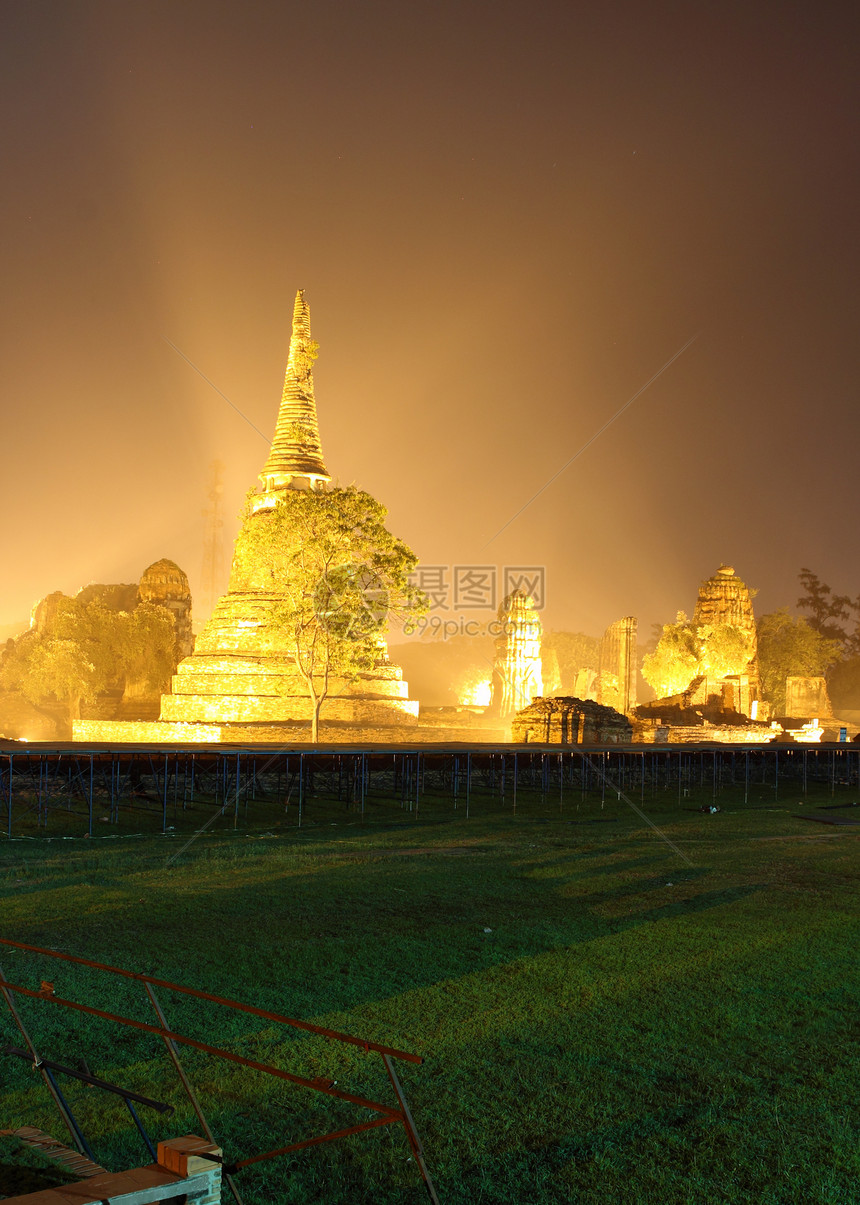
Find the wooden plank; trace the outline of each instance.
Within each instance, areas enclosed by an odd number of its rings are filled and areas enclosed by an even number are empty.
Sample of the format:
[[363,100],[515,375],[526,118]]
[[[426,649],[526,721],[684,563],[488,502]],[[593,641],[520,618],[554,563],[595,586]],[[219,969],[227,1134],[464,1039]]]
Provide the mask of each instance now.
[[105,1174],[107,1170],[78,1152],[67,1147],[39,1129],[25,1126],[14,1130],[1,1130],[0,1134],[17,1138],[26,1145],[42,1154],[46,1158],[72,1171],[82,1179],[101,1174]]

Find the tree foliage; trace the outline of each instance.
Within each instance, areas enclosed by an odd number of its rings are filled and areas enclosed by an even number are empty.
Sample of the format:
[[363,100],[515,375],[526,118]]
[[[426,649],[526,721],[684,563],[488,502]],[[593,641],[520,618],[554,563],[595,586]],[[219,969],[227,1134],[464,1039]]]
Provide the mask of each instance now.
[[417,564],[417,556],[385,528],[386,509],[368,493],[349,486],[321,492],[285,491],[273,508],[254,512],[249,497],[237,554],[250,566],[262,567],[269,586],[277,598],[271,610],[272,620],[310,693],[312,704],[312,740],[318,740],[320,712],[336,683],[355,681],[362,672],[372,670],[379,662],[382,642],[391,618],[415,617],[425,609],[424,595],[408,579]]
[[685,612],[678,612],[675,623],[664,625],[656,649],[643,658],[642,675],[660,698],[677,694],[684,690],[697,674],[699,662],[699,644],[694,630]]
[[849,595],[837,594],[810,569],[804,567],[798,575],[803,591],[797,602],[798,609],[808,611],[808,625],[824,638],[835,643],[839,651],[838,659],[829,659],[827,673],[828,691],[835,706],[839,708],[860,707],[860,595],[852,599]]
[[838,661],[830,668],[827,674],[827,683],[829,696],[833,705],[837,710],[846,709],[860,709],[860,656],[852,656]]
[[660,698],[681,693],[697,676],[705,675],[714,679],[742,672],[754,655],[754,644],[745,632],[736,626],[725,624],[693,625],[684,612],[679,612],[674,624],[664,625],[655,649],[643,658],[642,675]]
[[152,691],[165,687],[177,661],[175,624],[169,612],[156,604],[143,602],[132,611],[119,613],[114,617],[113,632],[114,675],[143,684]]
[[131,612],[116,612],[105,606],[98,596],[87,599],[59,597],[55,616],[44,631],[30,631],[19,638],[5,654],[0,672],[0,685],[9,690],[17,690],[35,706],[53,698],[67,709],[69,723],[80,718],[82,702],[93,702],[98,695],[128,676],[144,680],[152,687],[160,686],[174,665],[174,625],[169,613],[152,604],[142,604]]
[[5,658],[2,669],[2,684],[7,689],[18,690],[32,703],[37,704],[53,697],[67,708],[70,721],[79,718],[81,702],[92,700],[109,685],[114,664],[111,652],[114,646],[114,614],[96,600],[86,603],[65,596],[59,600],[55,618],[46,632],[28,632],[18,640]]
[[839,659],[839,641],[826,636],[803,617],[791,617],[787,607],[759,618],[757,627],[760,678],[763,698],[780,714],[784,709],[786,678],[790,676],[823,676],[828,668]]
[[726,624],[698,626],[696,633],[699,651],[699,663],[698,672],[713,677],[719,678],[738,673],[749,663],[755,652],[754,644],[740,628]]
[[809,626],[824,637],[831,640],[836,640],[843,644],[849,639],[844,624],[849,618],[850,611],[858,609],[849,596],[834,594],[830,586],[822,582],[816,574],[807,568],[802,568],[798,576],[804,592],[797,600],[798,609],[809,611]]

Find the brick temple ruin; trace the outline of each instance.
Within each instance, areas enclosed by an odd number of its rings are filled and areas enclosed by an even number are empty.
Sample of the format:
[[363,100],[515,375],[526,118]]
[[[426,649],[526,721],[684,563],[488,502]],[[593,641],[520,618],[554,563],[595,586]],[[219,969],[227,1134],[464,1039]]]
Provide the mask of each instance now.
[[722,564],[715,574],[700,583],[692,623],[694,630],[704,634],[705,661],[707,657],[707,632],[712,629],[731,628],[740,636],[738,653],[725,673],[716,675],[704,665],[681,693],[639,705],[633,712],[635,740],[673,743],[705,740],[723,743],[758,743],[773,740],[775,732],[770,725],[758,719],[760,695],[756,624],[749,588],[730,565]]
[[[308,690],[298,670],[287,637],[274,620],[274,609],[287,597],[273,588],[268,565],[258,564],[253,552],[253,530],[288,490],[324,493],[332,482],[322,453],[312,372],[317,347],[311,337],[310,310],[301,289],[295,299],[289,355],[274,436],[260,479],[262,488],[254,498],[236,541],[228,591],[218,602],[192,652],[179,663],[169,692],[162,695],[159,719],[153,722],[79,721],[74,726],[75,740],[149,742],[306,740],[313,705]],[[390,662],[384,640],[380,642],[377,664],[353,681],[337,681],[326,701],[324,723],[340,739],[368,738],[369,730],[391,740],[407,739],[417,724],[418,701],[410,699],[401,669]]]
[[[138,601],[158,606],[168,612],[174,625],[174,672],[180,662],[194,650],[194,638],[192,628],[192,599],[187,575],[174,561],[163,558],[148,567],[141,576],[138,586]],[[160,710],[161,692],[160,687],[153,689],[145,677],[140,679],[127,679],[114,719],[157,719]]]
[[[776,723],[758,717],[761,705],[756,626],[750,591],[733,567],[724,564],[700,585],[691,626],[700,635],[702,651],[699,670],[682,692],[637,705],[637,620],[631,616],[617,620],[606,629],[599,648],[599,668],[592,688],[581,697],[553,696],[536,698],[512,717],[512,741],[556,745],[634,743],[686,743],[765,744],[791,731],[801,741],[838,740],[840,728],[855,733],[857,727],[834,719],[824,678],[789,677],[786,683],[785,712]],[[725,654],[708,657],[708,636],[723,629],[731,629],[737,650],[727,663]]]
[[[144,671],[138,678],[128,671],[118,672],[112,684],[94,700],[82,702],[82,715],[91,720],[104,721],[110,719],[157,719],[162,693],[178,663],[193,650],[191,595],[187,576],[174,561],[162,558],[145,569],[137,583],[89,583],[71,597],[54,590],[32,606],[29,628],[14,640],[8,641],[7,647],[41,637],[49,637],[54,633],[63,601],[72,599],[86,606],[96,604],[113,614],[132,613],[142,604],[159,607],[171,618],[174,634],[173,662],[163,681],[153,684]],[[29,701],[19,690],[0,690],[0,732],[13,739],[36,741],[53,741],[66,727],[65,706],[48,695],[37,705]]]
[[733,567],[723,564],[714,575],[700,584],[692,622],[695,628],[725,625],[736,629],[744,637],[745,649],[725,676],[712,680],[716,685],[730,678],[739,678],[744,692],[737,700],[744,714],[753,715],[756,710],[752,705],[760,699],[760,688],[757,649],[757,630],[750,592],[745,582],[737,576]]
[[628,718],[616,710],[592,700],[583,700],[572,697],[551,697],[536,699],[512,718],[511,738],[514,743],[566,745],[629,743],[633,738],[633,726]]

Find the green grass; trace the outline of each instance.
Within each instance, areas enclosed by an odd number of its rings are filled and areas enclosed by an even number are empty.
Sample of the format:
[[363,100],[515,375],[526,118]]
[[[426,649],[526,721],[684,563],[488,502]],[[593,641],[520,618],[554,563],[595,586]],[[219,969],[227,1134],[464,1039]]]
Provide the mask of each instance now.
[[[823,827],[797,816],[854,798],[824,789],[804,801],[785,783],[777,800],[771,787],[756,786],[748,803],[726,790],[713,817],[672,792],[632,797],[692,864],[684,861],[620,800],[571,792],[561,801],[520,792],[517,816],[477,792],[468,818],[443,797],[427,798],[418,816],[372,798],[363,817],[332,799],[309,799],[302,828],[274,805],[252,805],[220,820],[168,866],[188,836],[134,835],[136,812],[109,828],[126,839],[32,837],[0,843],[1,935],[160,976],[420,1053],[423,1066],[401,1065],[402,1079],[442,1202],[827,1202],[858,1200],[857,1033],[858,828]],[[402,1131],[389,1127],[259,1165],[238,1177],[246,1202],[368,1202],[403,1205],[426,1199]],[[187,1050],[181,1056],[228,1157],[239,1158],[368,1118],[355,1108]],[[95,1074],[175,1105],[172,1118],[141,1111],[154,1138],[200,1131],[157,1039],[19,996],[19,1007],[42,1053],[62,1063],[85,1057]],[[379,1057],[162,991],[161,1001],[175,1030],[302,1074],[329,1076],[347,1091],[392,1100]],[[0,965],[9,979],[32,987],[51,979],[58,994],[151,1022],[154,1016],[140,986],[0,947]],[[64,1080],[99,1161],[117,1169],[150,1161],[121,1103]],[[64,1137],[45,1090],[26,1062],[6,1058],[0,1128],[32,1124]],[[192,829],[213,812],[202,804],[176,826]],[[4,1041],[21,1042],[7,1015]]]

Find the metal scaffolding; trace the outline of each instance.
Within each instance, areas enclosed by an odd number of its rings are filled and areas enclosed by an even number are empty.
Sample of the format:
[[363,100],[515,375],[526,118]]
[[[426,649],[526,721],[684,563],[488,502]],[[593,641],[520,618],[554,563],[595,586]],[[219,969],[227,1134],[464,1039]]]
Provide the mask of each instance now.
[[844,744],[805,746],[520,746],[504,745],[383,747],[159,746],[6,745],[0,747],[0,829],[9,838],[22,833],[45,834],[61,820],[81,834],[94,835],[94,822],[117,825],[121,817],[137,816],[148,831],[195,828],[201,808],[210,812],[204,828],[225,816],[236,827],[254,821],[256,806],[276,807],[297,827],[314,819],[314,806],[323,800],[337,802],[363,818],[370,805],[394,804],[415,819],[428,809],[469,817],[478,802],[483,811],[517,811],[518,802],[558,803],[599,798],[602,805],[610,795],[643,801],[658,795],[676,795],[679,805],[692,796],[717,798],[732,789],[746,801],[765,790],[773,800],[789,788],[802,794],[857,787],[860,780],[860,749]]

